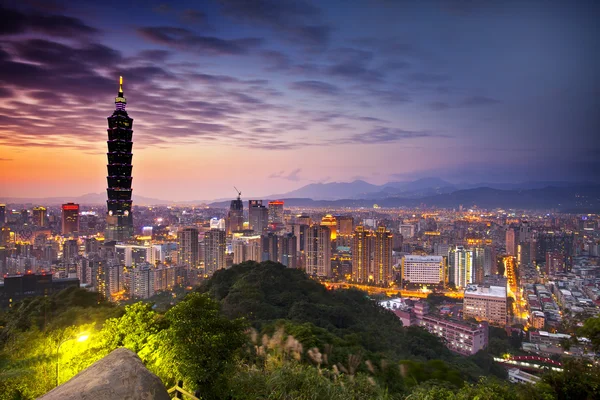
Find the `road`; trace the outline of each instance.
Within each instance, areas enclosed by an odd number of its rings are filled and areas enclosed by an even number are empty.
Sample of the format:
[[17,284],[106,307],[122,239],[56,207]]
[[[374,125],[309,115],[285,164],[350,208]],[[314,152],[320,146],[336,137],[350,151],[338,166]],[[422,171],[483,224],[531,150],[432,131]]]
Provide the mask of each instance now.
[[[359,284],[345,283],[341,283],[323,282],[323,285],[329,288],[355,288],[366,292],[370,294],[376,293],[383,294],[390,296],[395,296],[400,292],[402,297],[408,297],[425,298],[432,292],[425,292],[418,290],[406,290],[395,287],[379,287]],[[463,292],[457,292],[448,291],[442,293],[449,297],[461,299],[463,298]]]

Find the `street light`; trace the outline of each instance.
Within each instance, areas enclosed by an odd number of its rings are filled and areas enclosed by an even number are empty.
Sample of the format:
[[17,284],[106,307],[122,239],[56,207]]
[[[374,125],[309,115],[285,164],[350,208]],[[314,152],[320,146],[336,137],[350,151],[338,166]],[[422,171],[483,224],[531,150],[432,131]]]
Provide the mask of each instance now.
[[60,385],[59,384],[59,356],[60,348],[62,344],[68,341],[76,339],[78,342],[82,342],[86,341],[89,337],[89,335],[84,333],[82,333],[82,334],[64,339],[63,340],[59,342],[57,349],[56,356],[56,386]]

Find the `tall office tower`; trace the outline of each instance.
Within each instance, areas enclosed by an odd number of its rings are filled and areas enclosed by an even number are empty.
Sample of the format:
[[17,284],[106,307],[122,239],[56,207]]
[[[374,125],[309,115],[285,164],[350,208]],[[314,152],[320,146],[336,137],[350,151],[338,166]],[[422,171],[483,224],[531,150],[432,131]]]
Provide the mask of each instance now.
[[337,246],[348,247],[352,247],[353,238],[354,230],[354,220],[352,216],[337,216]]
[[29,221],[29,215],[28,210],[24,209],[22,209],[20,215],[21,213],[21,223],[23,224],[27,224]]
[[97,259],[94,259],[93,262],[91,260],[89,265],[88,276],[91,276],[92,285],[95,290],[98,294],[98,299],[107,299],[106,292],[106,268],[107,266],[105,261]]
[[133,119],[129,117],[126,111],[126,99],[123,92],[121,77],[118,95],[115,99],[115,109],[113,113],[108,119],[108,151],[107,202],[106,230],[105,237],[107,241],[124,241],[133,236],[133,220],[131,211],[132,205],[132,132]]
[[517,252],[517,262],[518,268],[522,268],[527,266],[530,265],[531,261],[531,246],[529,242],[522,242],[518,245]]
[[485,249],[480,247],[471,249],[473,252],[473,283],[479,284],[483,284],[485,273]]
[[267,229],[268,223],[268,209],[262,204],[262,200],[249,200],[249,207],[248,211],[249,217],[249,228],[253,230],[256,234],[261,234]]
[[473,263],[474,259],[473,251],[465,249],[463,246],[458,246],[454,249],[450,250],[449,255],[449,263],[451,263],[451,280],[456,287],[463,288],[472,283],[474,278]]
[[422,284],[437,285],[445,283],[445,262],[443,256],[433,256],[405,255],[402,260],[402,280],[408,282],[416,284]]
[[108,297],[117,293],[124,289],[124,280],[123,269],[116,260],[112,259],[107,260],[105,268],[105,274],[107,297]]
[[561,253],[551,252],[546,252],[546,260],[545,269],[546,275],[550,276],[554,276],[558,273],[562,273],[566,271],[565,264],[565,257]]
[[297,268],[297,248],[296,237],[291,233],[283,235],[279,238],[278,257],[279,262],[287,267],[292,268]]
[[355,227],[352,250],[352,279],[355,281],[365,283],[369,281],[372,246],[372,231],[364,229],[364,225]]
[[39,227],[44,227],[48,224],[46,222],[47,214],[47,210],[44,206],[40,206],[38,207],[34,207],[32,212],[33,224]]
[[197,268],[199,264],[199,253],[198,255],[199,247],[199,232],[197,228],[193,227],[188,227],[178,231],[177,238],[178,236],[178,264],[191,268]]
[[330,214],[326,214],[322,219],[320,223],[321,226],[325,226],[329,227],[331,234],[330,233],[330,238],[332,242],[336,240],[337,236],[337,221],[336,217],[335,217]]
[[79,248],[77,240],[71,239],[72,240],[67,240],[63,245],[63,256],[62,258],[66,264],[67,263],[75,262],[79,254]]
[[552,231],[550,232],[539,232],[536,242],[536,248],[535,252],[537,261],[541,262],[545,261],[545,256],[547,252],[559,253],[563,255],[565,263],[565,272],[569,272],[571,270],[573,253],[575,248],[574,243],[574,233]]
[[317,225],[310,226],[307,231],[306,256],[306,274],[322,277],[331,277],[331,232],[329,227]]
[[241,192],[236,199],[231,201],[230,208],[226,220],[226,226],[227,234],[229,235],[234,232],[238,232],[244,229],[243,203],[241,199]]
[[268,204],[268,219],[270,224],[281,225],[284,223],[284,201],[275,200],[277,201],[270,201]]
[[516,256],[517,254],[518,236],[515,231],[514,228],[509,227],[506,232],[506,253],[509,255]]
[[246,261],[254,261],[258,262],[262,261],[261,246],[261,236],[257,235],[247,236],[235,237],[232,242],[232,247],[234,259],[233,260],[233,264],[239,264]]
[[521,243],[526,242],[530,242],[532,237],[531,228],[528,222],[527,221],[523,221],[520,226],[519,229],[518,242]]
[[379,226],[375,232],[373,252],[374,267],[373,268],[373,279],[376,284],[383,284],[392,280],[392,256],[393,234],[383,226]]
[[0,204],[0,227],[1,227],[5,224],[6,216],[6,205],[4,204]]
[[274,233],[269,233],[261,236],[261,250],[262,254],[261,259],[263,261],[277,261],[278,253],[278,243],[279,237]]
[[494,247],[490,246],[486,246],[485,248],[484,246],[484,277],[487,276],[497,273],[497,271],[494,271],[495,267],[495,264],[496,256]]
[[312,226],[312,220],[310,216],[305,214],[300,214],[302,215],[296,216],[295,221],[297,224],[310,226],[311,224]]
[[67,235],[79,231],[79,204],[68,203],[62,205],[62,235]]
[[226,233],[224,230],[216,229],[211,229],[205,233],[204,239],[205,261],[205,275],[211,276],[215,271],[226,267],[225,251],[226,249]]
[[99,253],[100,249],[100,242],[95,238],[88,238],[84,239],[85,250],[84,251],[86,256],[90,255],[91,254],[95,254]]
[[155,294],[155,268],[148,263],[134,268],[130,271],[130,283],[129,285],[130,293],[131,298],[147,299]]
[[447,257],[449,253],[450,247],[450,245],[443,243],[434,243],[433,246],[433,254],[437,256],[440,256]]
[[415,226],[411,224],[401,224],[399,230],[400,230],[400,234],[406,239],[407,238],[411,238],[414,236],[415,232]]

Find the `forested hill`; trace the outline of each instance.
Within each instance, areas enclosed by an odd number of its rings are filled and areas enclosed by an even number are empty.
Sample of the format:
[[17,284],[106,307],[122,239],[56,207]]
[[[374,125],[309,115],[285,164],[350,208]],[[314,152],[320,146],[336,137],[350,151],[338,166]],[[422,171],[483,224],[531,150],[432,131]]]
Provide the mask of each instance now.
[[444,360],[449,377],[459,370],[463,376],[473,379],[490,372],[487,367],[484,371],[471,360],[451,353],[437,337],[419,328],[414,327],[404,328],[401,322],[393,313],[380,307],[363,292],[356,290],[340,290],[328,291],[324,286],[308,277],[303,271],[286,268],[280,264],[272,262],[246,262],[226,270],[220,270],[197,290],[209,294],[220,302],[225,315],[230,318],[245,317],[260,331],[271,334],[278,326],[284,326],[287,333],[291,334],[306,347],[332,347],[331,356],[334,362],[344,360],[348,354],[360,354],[364,357],[391,361],[406,360]]

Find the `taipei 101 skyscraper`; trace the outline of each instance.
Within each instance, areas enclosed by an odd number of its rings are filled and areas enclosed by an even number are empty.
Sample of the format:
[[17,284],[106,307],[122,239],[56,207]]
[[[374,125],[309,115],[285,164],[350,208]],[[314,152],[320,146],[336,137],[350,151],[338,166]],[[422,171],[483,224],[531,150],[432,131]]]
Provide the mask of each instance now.
[[118,95],[115,99],[115,109],[113,113],[108,119],[108,166],[107,211],[105,241],[125,241],[133,236],[133,222],[131,210],[132,206],[132,132],[133,119],[129,117],[126,111],[126,99],[123,92],[123,81],[121,76],[120,78]]

